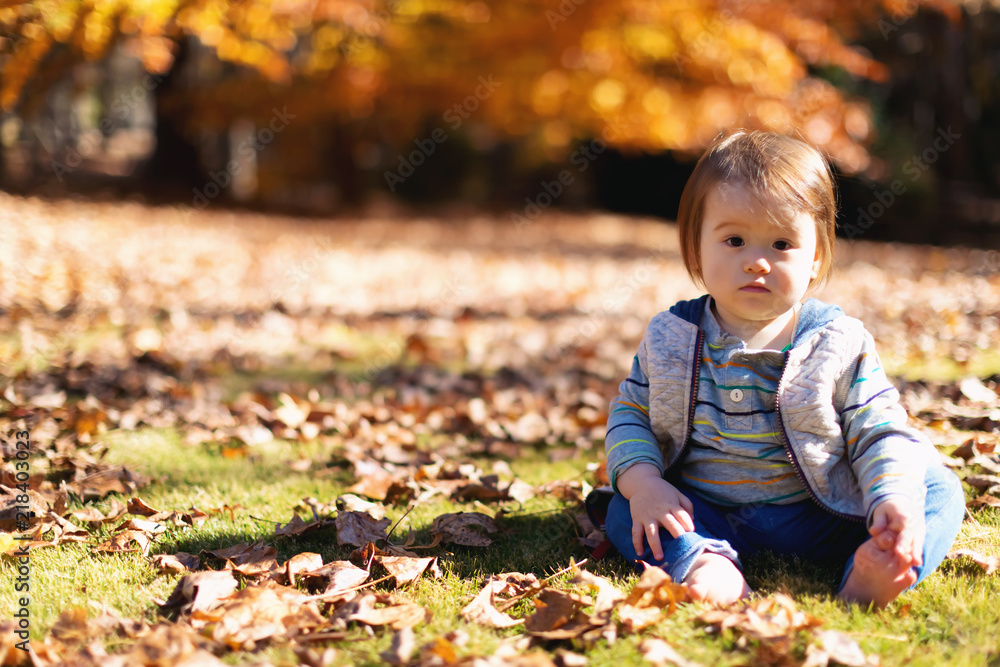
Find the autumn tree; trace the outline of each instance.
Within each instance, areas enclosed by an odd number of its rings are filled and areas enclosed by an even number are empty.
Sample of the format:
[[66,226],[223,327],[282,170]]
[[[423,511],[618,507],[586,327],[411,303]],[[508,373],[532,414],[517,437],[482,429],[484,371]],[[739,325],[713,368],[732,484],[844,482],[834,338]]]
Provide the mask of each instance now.
[[722,129],[734,124],[795,131],[826,150],[841,169],[853,173],[866,167],[873,125],[865,101],[850,98],[815,73],[819,67],[839,67],[854,76],[880,80],[887,68],[848,43],[861,27],[906,17],[924,4],[953,15],[958,9],[949,0],[815,1],[700,0],[687,2],[595,0],[243,0],[149,0],[141,3],[122,0],[39,1],[1,4],[0,25],[4,35],[0,59],[0,106],[29,115],[49,86],[77,61],[103,59],[115,45],[139,57],[150,74],[167,77],[179,64],[187,42],[217,59],[215,66],[198,66],[196,74],[156,89],[160,122],[181,124],[180,132],[223,131],[239,116],[265,124],[277,105],[294,109],[298,125],[323,124],[338,127],[343,159],[355,159],[359,141],[404,146],[421,134],[429,119],[443,129],[457,129],[470,117],[489,136],[524,137],[548,159],[567,155],[576,140],[600,136],[622,150],[698,152]]

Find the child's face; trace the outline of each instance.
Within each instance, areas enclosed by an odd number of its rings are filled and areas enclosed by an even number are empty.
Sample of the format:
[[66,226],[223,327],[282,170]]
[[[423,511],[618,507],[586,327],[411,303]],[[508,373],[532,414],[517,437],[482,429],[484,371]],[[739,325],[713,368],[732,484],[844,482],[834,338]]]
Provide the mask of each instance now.
[[745,186],[722,183],[713,189],[705,199],[700,242],[700,257],[703,279],[723,319],[732,325],[754,329],[765,326],[788,311],[802,299],[812,279],[817,276],[821,263],[817,248],[816,224],[811,215],[790,210],[773,211],[783,221],[781,225],[769,220],[763,205],[755,200]]

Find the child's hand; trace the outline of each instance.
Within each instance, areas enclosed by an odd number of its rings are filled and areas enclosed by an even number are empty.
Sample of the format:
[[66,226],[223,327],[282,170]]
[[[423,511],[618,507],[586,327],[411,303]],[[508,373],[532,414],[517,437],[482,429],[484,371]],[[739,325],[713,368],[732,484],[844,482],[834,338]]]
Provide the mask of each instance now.
[[[873,520],[869,532],[876,540],[876,545],[885,550],[892,549],[898,556],[909,561],[912,566],[921,565],[924,539],[924,523],[922,517],[918,517],[913,507],[909,503],[899,498],[891,497],[876,506],[873,512]],[[878,540],[880,535],[885,536]]]
[[652,465],[639,464],[627,470],[618,478],[618,489],[630,501],[630,510],[633,521],[632,530],[633,545],[637,554],[643,554],[643,537],[645,536],[657,561],[664,557],[658,533],[661,525],[675,538],[686,532],[694,531],[693,516],[693,507],[689,499],[678,491],[676,487],[660,477],[659,471]]

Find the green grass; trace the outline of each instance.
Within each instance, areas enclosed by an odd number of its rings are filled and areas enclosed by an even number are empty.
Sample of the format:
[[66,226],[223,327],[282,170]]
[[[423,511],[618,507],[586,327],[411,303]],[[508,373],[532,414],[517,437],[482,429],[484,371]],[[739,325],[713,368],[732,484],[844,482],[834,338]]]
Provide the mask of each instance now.
[[[226,459],[203,446],[186,446],[174,431],[110,432],[104,439],[110,450],[107,458],[153,477],[155,482],[138,493],[154,509],[212,508],[240,504],[233,518],[221,512],[194,529],[173,528],[153,544],[149,553],[195,552],[261,539],[277,548],[279,562],[305,550],[320,553],[326,561],[346,558],[351,548],[337,546],[334,531],[321,531],[298,538],[273,538],[274,522],[288,522],[294,506],[307,495],[329,503],[351,483],[347,470],[324,475],[291,471],[287,462],[305,456],[324,465],[332,451],[317,444],[300,445],[277,441],[255,448],[252,458]],[[746,561],[748,582],[763,595],[784,590],[794,595],[801,610],[825,620],[824,627],[850,633],[866,652],[880,655],[883,665],[1000,665],[1000,642],[995,625],[1000,616],[1000,575],[987,577],[967,562],[947,561],[916,590],[905,594],[886,611],[870,613],[840,604],[831,595],[839,575],[789,560],[766,556]],[[572,521],[563,502],[548,497],[532,499],[521,509],[515,502],[504,505],[510,512],[494,546],[484,549],[457,547],[439,551],[444,579],[424,579],[399,593],[432,610],[432,621],[416,628],[418,646],[459,626],[470,635],[460,655],[491,655],[503,638],[521,633],[519,629],[500,631],[464,624],[458,612],[481,587],[485,575],[506,571],[533,572],[541,578],[587,556],[576,542]],[[32,641],[39,643],[62,609],[102,601],[128,617],[157,620],[153,598],[166,599],[180,577],[157,574],[146,558],[138,554],[95,554],[87,544],[38,549],[32,553]],[[734,665],[754,662],[753,646],[741,649],[732,633],[711,634],[693,620],[704,608],[692,603],[647,633],[666,637],[683,656],[706,665]],[[510,465],[519,477],[531,483],[585,476],[586,459],[550,462],[543,452],[530,451]],[[338,664],[382,664],[378,654],[389,646],[391,632],[350,629],[350,641],[335,643]],[[494,513],[496,507],[438,499],[416,507],[396,530],[400,538],[413,529],[417,544],[429,543],[428,526],[442,512],[478,510]],[[955,546],[1000,552],[1000,511],[976,510],[975,521],[967,521]],[[587,654],[591,665],[639,664],[641,636],[621,636],[616,643],[575,648]],[[266,658],[279,665],[299,662],[288,646],[269,646],[253,655],[228,654],[222,659],[232,665]],[[615,557],[592,564],[593,572],[610,577],[626,591],[635,578],[629,566]],[[0,589],[0,610],[14,608],[12,585]],[[1,559],[0,579],[10,581],[13,570],[10,559]],[[793,642],[793,654],[804,654],[806,639],[804,635]],[[122,647],[122,640],[111,638],[106,645],[109,652]],[[393,506],[388,514],[395,522],[405,509]],[[107,509],[110,498],[95,504]],[[109,533],[105,527],[94,541]]]
[[961,364],[946,355],[929,355],[922,359],[895,354],[891,348],[885,347],[879,351],[886,371],[891,376],[896,376],[911,380],[921,380],[950,382],[971,376],[982,378],[1000,374],[1000,349],[974,349],[970,351],[968,360]]

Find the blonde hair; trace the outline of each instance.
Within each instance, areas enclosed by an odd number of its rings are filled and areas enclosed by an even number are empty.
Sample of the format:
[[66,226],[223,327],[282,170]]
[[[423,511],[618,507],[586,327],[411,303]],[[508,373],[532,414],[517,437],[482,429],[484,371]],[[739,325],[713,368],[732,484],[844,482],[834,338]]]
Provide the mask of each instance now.
[[812,216],[816,223],[817,249],[821,260],[817,277],[810,282],[810,291],[829,279],[833,258],[836,206],[833,177],[828,162],[816,148],[795,138],[770,132],[740,130],[716,140],[699,160],[685,186],[681,197],[677,219],[682,257],[687,271],[697,285],[704,286],[699,248],[705,201],[712,188],[724,183],[748,187],[752,197],[763,205],[779,203]]

